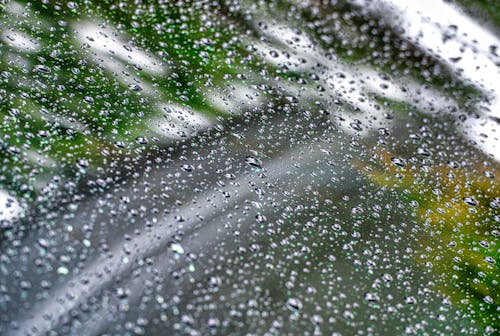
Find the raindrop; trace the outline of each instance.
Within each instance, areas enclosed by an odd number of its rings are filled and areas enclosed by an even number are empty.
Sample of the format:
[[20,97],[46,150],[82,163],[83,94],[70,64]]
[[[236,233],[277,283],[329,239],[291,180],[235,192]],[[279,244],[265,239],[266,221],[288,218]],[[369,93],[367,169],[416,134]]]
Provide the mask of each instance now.
[[89,167],[89,161],[85,159],[78,159],[77,162],[77,166],[84,169]]
[[50,74],[51,73],[51,69],[48,67],[44,65],[36,65],[33,70],[34,72],[38,72],[46,74]]
[[393,279],[392,275],[391,275],[387,273],[386,273],[382,275],[382,279],[386,282],[388,283],[393,281]]
[[426,148],[420,147],[417,149],[417,154],[427,157],[429,157],[433,154]]
[[417,303],[417,301],[415,297],[411,296],[407,296],[405,299],[405,303],[411,305],[413,305]]
[[140,137],[140,136],[136,138],[136,142],[141,145],[145,145],[149,142],[143,137]]
[[64,267],[65,266],[61,266],[57,268],[57,273],[61,275],[67,275],[69,272],[68,268]]
[[405,159],[394,157],[396,158],[392,158],[391,160],[394,165],[401,167],[405,167],[406,165],[406,160],[403,160]]
[[491,296],[485,296],[483,299],[486,303],[491,305],[494,304],[494,301]]
[[192,165],[187,164],[183,164],[181,167],[182,170],[187,172],[191,172],[195,170],[195,167]]
[[255,157],[251,156],[247,156],[245,159],[245,163],[253,167],[262,168],[262,164],[261,160]]
[[380,299],[376,293],[366,293],[364,297],[366,301],[373,302],[378,302]]
[[170,247],[171,247],[171,249],[174,253],[179,255],[184,254],[184,249],[181,244],[176,243],[172,243]]
[[258,223],[262,223],[266,221],[268,219],[263,215],[256,215],[256,219]]
[[493,172],[489,171],[485,171],[484,174],[486,177],[491,178],[495,178],[495,176]]
[[129,84],[128,87],[130,90],[137,92],[142,91],[142,87],[137,84]]
[[463,200],[467,205],[474,207],[478,205],[478,201],[473,197],[464,197]]
[[299,311],[303,308],[303,304],[302,303],[299,299],[295,298],[289,298],[288,300],[287,298],[286,304],[287,308],[295,312]]

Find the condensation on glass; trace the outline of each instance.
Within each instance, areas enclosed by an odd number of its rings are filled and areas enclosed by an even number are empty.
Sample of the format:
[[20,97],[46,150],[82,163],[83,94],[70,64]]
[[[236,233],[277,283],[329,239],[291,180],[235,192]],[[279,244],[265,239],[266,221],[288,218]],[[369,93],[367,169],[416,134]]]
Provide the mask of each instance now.
[[14,0],[0,3],[0,328],[1,335],[402,335],[491,335],[499,333],[500,150],[499,145],[499,6],[495,1],[295,0],[265,1],[31,1]]

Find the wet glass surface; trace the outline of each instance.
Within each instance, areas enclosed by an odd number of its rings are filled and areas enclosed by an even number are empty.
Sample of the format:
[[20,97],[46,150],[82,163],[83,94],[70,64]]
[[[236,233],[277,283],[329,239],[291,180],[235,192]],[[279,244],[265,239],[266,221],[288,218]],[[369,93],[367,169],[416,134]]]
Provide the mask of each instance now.
[[500,150],[499,145],[499,5],[494,1],[245,1],[9,1],[0,5],[0,160],[0,334],[12,335],[284,335],[481,335],[498,333],[499,321]]

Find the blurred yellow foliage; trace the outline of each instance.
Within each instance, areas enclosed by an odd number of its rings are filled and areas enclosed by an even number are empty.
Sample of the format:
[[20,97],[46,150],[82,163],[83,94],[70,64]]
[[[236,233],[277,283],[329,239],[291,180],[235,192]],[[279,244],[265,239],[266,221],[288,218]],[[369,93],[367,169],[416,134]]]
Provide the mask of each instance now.
[[413,208],[420,224],[418,238],[419,250],[416,254],[419,263],[423,263],[434,275],[443,293],[451,298],[453,302],[465,310],[467,316],[478,318],[486,325],[498,327],[498,317],[500,297],[499,274],[500,255],[497,243],[499,235],[500,210],[500,186],[496,179],[500,172],[497,168],[485,167],[467,162],[467,169],[461,169],[461,164],[454,162],[431,166],[424,166],[406,162],[404,159],[394,157],[390,152],[377,150],[370,164],[355,161],[354,165],[376,185],[403,194],[409,206]]

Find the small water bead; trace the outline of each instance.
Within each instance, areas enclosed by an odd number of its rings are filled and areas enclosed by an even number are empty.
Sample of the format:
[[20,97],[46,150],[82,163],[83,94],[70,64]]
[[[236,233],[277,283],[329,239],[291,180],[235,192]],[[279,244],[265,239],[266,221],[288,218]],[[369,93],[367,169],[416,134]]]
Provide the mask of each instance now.
[[78,4],[74,2],[71,1],[67,3],[67,7],[74,10],[78,9]]
[[361,132],[363,130],[362,126],[361,121],[357,120],[354,122],[352,122],[350,123],[350,127],[356,131]]
[[33,70],[35,72],[43,73],[45,74],[49,74],[51,73],[51,69],[48,67],[44,65],[36,65]]
[[143,137],[140,136],[136,138],[136,141],[138,144],[145,145],[148,143],[147,139]]
[[497,332],[496,328],[495,328],[491,326],[486,326],[484,329],[485,335],[491,335],[495,333],[496,330]]
[[13,117],[18,117],[21,113],[21,111],[19,109],[15,108],[10,108],[8,111],[9,114]]
[[433,154],[426,148],[421,147],[417,149],[417,154],[427,157],[429,157]]
[[248,165],[253,167],[262,168],[262,164],[261,160],[255,157],[251,156],[247,156],[245,159],[245,163]]
[[473,197],[464,197],[463,200],[467,205],[474,207],[478,205],[478,201]]
[[217,288],[221,286],[222,282],[221,278],[217,276],[211,276],[208,281],[209,286],[212,288]]
[[61,275],[67,275],[69,272],[68,268],[64,267],[65,266],[61,266],[57,268],[57,273]]
[[405,160],[401,158],[392,158],[391,160],[393,164],[397,166],[402,167],[402,168],[406,166],[406,160]]
[[191,172],[195,170],[195,167],[192,165],[187,164],[183,164],[181,167],[182,170],[187,172]]
[[184,254],[185,251],[181,244],[176,243],[172,243],[171,245],[171,249],[174,253],[179,255]]
[[493,172],[489,171],[485,171],[484,174],[486,177],[494,179],[492,178],[495,178],[495,176]]
[[122,149],[126,147],[126,146],[125,142],[121,141],[115,141],[114,144],[115,147],[118,148]]
[[485,296],[483,299],[484,302],[491,305],[492,304],[494,304],[494,301],[492,297],[490,296]]
[[38,242],[37,240],[39,246],[43,248],[47,248],[49,246],[49,242],[45,239],[44,238],[40,238],[39,240],[38,238]]
[[268,219],[263,215],[256,215],[256,217],[255,217],[257,222],[259,223],[263,223]]
[[369,302],[376,302],[380,301],[380,300],[379,296],[375,293],[366,293],[364,297],[365,300]]
[[130,90],[137,92],[142,91],[142,87],[136,84],[129,84],[128,87]]
[[117,297],[122,299],[126,298],[130,295],[130,291],[131,290],[120,287],[116,289],[116,293]]
[[480,246],[485,247],[483,248],[488,248],[490,247],[489,243],[483,240],[484,241],[481,241],[479,242]]
[[213,329],[218,327],[220,326],[220,322],[219,319],[215,318],[209,318],[208,321],[208,327]]
[[495,259],[490,256],[486,256],[485,258],[484,256],[484,261],[486,261],[488,263],[493,265],[497,263],[496,262]]
[[287,308],[295,312],[300,310],[303,308],[303,304],[302,303],[299,299],[295,298],[289,298],[288,300],[287,298],[286,304]]
[[405,298],[405,303],[411,305],[416,304],[417,302],[416,298],[412,296],[409,296]]
[[78,167],[83,168],[88,168],[89,166],[89,161],[85,159],[78,159],[77,162]]

